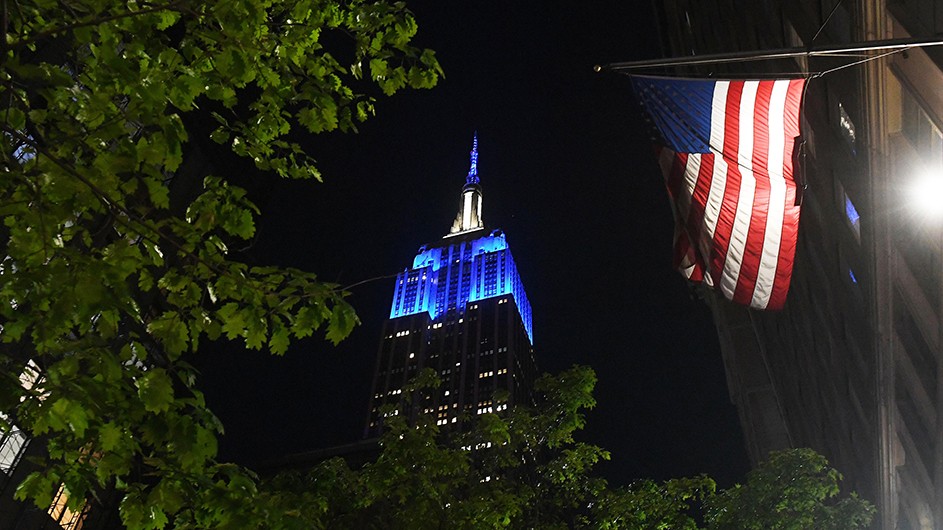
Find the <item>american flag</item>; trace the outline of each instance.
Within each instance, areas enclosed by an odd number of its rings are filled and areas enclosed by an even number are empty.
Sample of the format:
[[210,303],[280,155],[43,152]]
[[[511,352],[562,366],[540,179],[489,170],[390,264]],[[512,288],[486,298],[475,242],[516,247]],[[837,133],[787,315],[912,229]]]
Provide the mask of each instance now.
[[799,116],[805,79],[762,80],[707,80],[632,76],[635,92],[661,137],[657,151],[675,219],[675,266],[689,280],[709,285],[734,302],[760,309],[781,309],[784,305],[792,272],[800,210],[796,200],[793,154],[799,137]]

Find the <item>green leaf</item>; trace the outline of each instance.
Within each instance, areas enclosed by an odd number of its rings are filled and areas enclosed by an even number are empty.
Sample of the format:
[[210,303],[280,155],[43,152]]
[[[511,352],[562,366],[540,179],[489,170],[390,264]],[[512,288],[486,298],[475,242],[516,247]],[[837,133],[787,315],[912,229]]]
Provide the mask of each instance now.
[[99,435],[101,446],[104,451],[112,451],[119,447],[124,438],[124,434],[121,429],[112,422],[106,422],[99,430]]
[[187,500],[179,482],[168,478],[163,480],[155,487],[149,500],[153,503],[158,503],[169,513],[174,514],[187,504]]
[[171,380],[164,369],[160,368],[154,368],[147,371],[144,376],[138,379],[136,383],[138,394],[148,412],[166,412],[174,401],[174,394]]
[[56,478],[52,476],[42,474],[38,472],[32,472],[16,487],[15,499],[22,500],[32,499],[39,510],[46,510],[51,504],[55,493],[58,487]]
[[159,30],[164,30],[172,26],[178,21],[180,17],[180,13],[176,11],[166,10],[161,10],[157,14],[159,18],[156,27]]
[[104,294],[104,287],[98,274],[81,274],[74,285],[76,297],[83,305],[94,306],[98,305]]
[[231,234],[239,237],[243,239],[249,239],[254,235],[255,231],[254,219],[251,212],[246,209],[240,208],[238,209],[233,209],[229,215],[223,219],[221,224],[226,231]]
[[168,353],[175,357],[184,351],[187,347],[189,343],[189,332],[183,318],[178,313],[171,311],[166,311],[159,317],[148,324],[147,329],[156,339],[160,341]]
[[269,348],[271,352],[277,355],[281,355],[286,352],[290,342],[289,337],[289,330],[284,325],[279,322],[273,326],[274,329],[269,340]]
[[225,144],[230,140],[230,132],[225,128],[221,126],[216,129],[211,133],[210,138],[215,142],[220,145]]
[[78,373],[79,369],[79,360],[74,356],[66,356],[48,368],[48,375],[51,380],[60,382],[64,379],[68,379]]
[[122,498],[119,507],[119,511],[123,524],[130,529],[139,529],[144,528],[146,523],[145,508],[143,504],[139,490],[136,489],[131,491]]
[[96,464],[95,471],[96,477],[100,484],[104,485],[108,483],[109,479],[114,476],[126,476],[130,471],[130,461],[126,458],[114,453],[108,453],[98,460]]
[[10,343],[18,341],[32,323],[28,318],[20,318],[18,319],[12,319],[3,323],[3,332],[0,336],[0,340]]
[[7,124],[12,130],[21,131],[25,128],[25,114],[20,110],[14,107],[7,107],[2,111]]
[[164,209],[169,207],[169,189],[164,184],[164,183],[152,177],[145,177],[143,179],[149,193],[152,204],[157,207]]
[[54,430],[74,432],[79,438],[83,437],[86,430],[89,424],[89,412],[80,404],[68,398],[63,397],[54,401],[48,411],[49,424]]
[[301,308],[292,320],[292,333],[298,338],[303,338],[312,335],[314,331],[318,329],[325,319],[329,318],[331,313],[323,304],[313,304]]
[[386,78],[389,69],[387,62],[379,58],[375,58],[371,59],[369,65],[371,74],[371,78],[378,81]]
[[339,344],[340,342],[349,335],[355,325],[359,323],[359,319],[350,305],[342,302],[338,302],[333,307],[331,313],[331,317],[327,327],[326,338],[335,345]]
[[245,314],[236,303],[231,302],[224,305],[217,313],[217,317],[222,325],[222,331],[226,334],[227,338],[231,340],[244,335],[246,326]]
[[259,350],[266,343],[267,335],[267,323],[265,319],[251,312],[246,320],[245,339],[247,348]]

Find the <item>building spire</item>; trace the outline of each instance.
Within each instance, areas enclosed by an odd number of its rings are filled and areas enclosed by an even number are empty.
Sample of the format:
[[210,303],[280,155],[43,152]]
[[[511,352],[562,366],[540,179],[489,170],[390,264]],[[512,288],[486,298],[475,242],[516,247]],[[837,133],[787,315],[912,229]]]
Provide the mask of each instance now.
[[473,139],[473,148],[470,154],[470,168],[466,180],[466,185],[471,184],[479,184],[479,179],[477,174],[478,146],[477,131],[475,131]]
[[484,228],[482,217],[482,195],[477,172],[478,148],[477,130],[473,139],[473,146],[470,156],[470,167],[462,193],[462,198],[459,211],[447,237],[470,231],[477,230]]

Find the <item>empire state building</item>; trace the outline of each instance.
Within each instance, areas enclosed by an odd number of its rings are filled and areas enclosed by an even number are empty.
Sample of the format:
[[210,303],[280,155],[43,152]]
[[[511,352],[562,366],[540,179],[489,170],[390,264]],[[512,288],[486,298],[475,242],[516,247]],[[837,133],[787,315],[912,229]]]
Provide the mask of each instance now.
[[432,392],[417,398],[404,409],[414,416],[421,413],[433,415],[438,425],[461,429],[464,422],[478,414],[502,411],[519,403],[530,403],[536,370],[534,356],[531,308],[503,231],[486,229],[482,215],[482,192],[477,171],[477,134],[472,145],[470,169],[461,192],[459,211],[448,233],[440,240],[421,246],[411,266],[396,276],[390,318],[385,323],[374,374],[365,435],[369,437],[379,434],[382,427],[381,410],[385,404],[401,403],[404,385],[422,369],[431,368],[439,374],[443,384]]

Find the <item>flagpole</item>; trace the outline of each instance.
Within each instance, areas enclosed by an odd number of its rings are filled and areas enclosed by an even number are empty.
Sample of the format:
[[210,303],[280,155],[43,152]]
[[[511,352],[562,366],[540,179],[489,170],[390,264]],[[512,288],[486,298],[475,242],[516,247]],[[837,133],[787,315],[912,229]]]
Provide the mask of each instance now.
[[892,52],[921,47],[943,46],[943,40],[888,39],[884,40],[870,41],[856,45],[846,45],[818,46],[807,48],[787,48],[764,51],[731,52],[716,54],[610,63],[606,65],[596,65],[593,69],[597,72],[605,71],[622,72],[660,67],[720,64],[735,62],[762,61],[798,57],[825,57],[876,51]]

